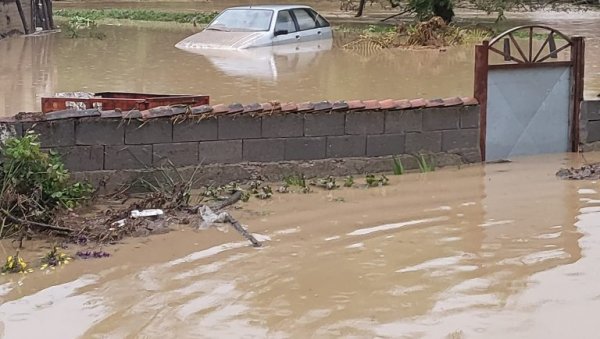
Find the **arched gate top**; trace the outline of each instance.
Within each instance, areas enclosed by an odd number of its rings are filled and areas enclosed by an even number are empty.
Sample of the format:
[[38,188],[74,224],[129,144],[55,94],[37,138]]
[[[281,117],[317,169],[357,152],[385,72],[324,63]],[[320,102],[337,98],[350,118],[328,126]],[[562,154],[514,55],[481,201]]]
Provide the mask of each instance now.
[[[514,62],[518,64],[529,64],[542,63],[550,59],[558,59],[558,53],[572,46],[573,43],[571,38],[559,31],[550,27],[541,25],[528,25],[515,27],[504,32],[490,40],[487,45],[489,50],[502,56],[506,62]],[[538,48],[533,44],[535,38],[540,35],[546,35],[543,44]],[[513,55],[511,48],[511,44],[517,50],[517,54]],[[515,36],[517,32],[522,32],[525,34],[519,34],[517,37],[526,39],[517,39]],[[557,40],[564,43],[557,47]],[[502,41],[502,47],[499,46]]]

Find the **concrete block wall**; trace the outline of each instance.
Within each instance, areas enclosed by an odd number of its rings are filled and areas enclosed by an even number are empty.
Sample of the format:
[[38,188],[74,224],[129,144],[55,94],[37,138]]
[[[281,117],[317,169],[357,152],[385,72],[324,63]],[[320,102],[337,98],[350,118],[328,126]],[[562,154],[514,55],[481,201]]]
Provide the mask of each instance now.
[[600,100],[586,100],[581,103],[580,116],[580,143],[584,151],[587,150],[600,150]]
[[[231,114],[218,111],[218,107],[200,110],[207,113],[192,115],[164,116],[150,119],[125,119],[111,112],[81,112],[80,117],[72,112],[58,112],[27,120],[4,120],[0,125],[0,132],[22,135],[27,129],[39,133],[42,147],[61,153],[67,167],[74,172],[137,170],[159,166],[168,160],[178,167],[197,165],[288,162],[292,161],[303,162],[317,160],[348,158],[368,158],[421,153],[446,153],[459,156],[463,163],[480,161],[479,142],[479,105],[424,106],[399,109],[395,107],[360,108],[356,109],[345,106],[335,109],[333,105],[326,106],[324,110],[295,110],[287,112],[280,109],[264,109],[259,112]],[[149,116],[142,113],[135,116]]]

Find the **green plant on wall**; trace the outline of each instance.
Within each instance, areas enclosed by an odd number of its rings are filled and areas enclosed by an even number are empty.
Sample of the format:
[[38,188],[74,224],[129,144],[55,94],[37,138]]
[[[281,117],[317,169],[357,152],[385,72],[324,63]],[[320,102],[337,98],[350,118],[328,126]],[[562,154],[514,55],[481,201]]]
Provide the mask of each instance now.
[[14,222],[15,218],[28,221],[45,222],[49,221],[57,210],[73,208],[91,197],[93,189],[90,184],[79,182],[71,183],[69,172],[65,168],[60,158],[55,152],[42,151],[37,134],[28,131],[22,138],[12,137],[5,140],[3,145],[0,145],[0,153],[3,160],[0,166],[0,238],[13,234],[22,226],[23,222]]
[[435,159],[431,156],[426,157],[424,154],[420,154],[416,156],[415,156],[417,160],[418,165],[421,172],[422,173],[430,172],[435,171]]
[[401,175],[405,173],[405,170],[401,160],[394,156],[392,160],[393,160],[393,173],[396,175]]

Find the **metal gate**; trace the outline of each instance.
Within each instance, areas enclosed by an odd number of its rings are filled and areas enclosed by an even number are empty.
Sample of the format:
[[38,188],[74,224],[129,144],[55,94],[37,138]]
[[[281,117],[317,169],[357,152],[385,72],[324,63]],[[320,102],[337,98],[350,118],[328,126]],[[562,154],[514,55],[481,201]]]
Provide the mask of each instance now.
[[556,30],[545,26],[532,25],[513,28],[476,47],[475,72],[475,97],[479,100],[481,108],[481,132],[480,145],[483,159],[487,161],[507,159],[513,156],[574,151],[578,150],[579,105],[583,97],[583,78],[584,40],[580,37],[568,37]]

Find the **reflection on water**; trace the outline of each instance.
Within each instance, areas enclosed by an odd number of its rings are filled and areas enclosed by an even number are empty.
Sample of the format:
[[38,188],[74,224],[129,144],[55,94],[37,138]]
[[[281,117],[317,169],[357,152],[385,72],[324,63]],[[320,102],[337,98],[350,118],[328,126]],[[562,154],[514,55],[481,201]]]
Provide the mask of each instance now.
[[273,81],[277,81],[280,76],[290,75],[296,72],[308,71],[319,63],[319,57],[332,49],[333,45],[333,39],[327,39],[307,42],[268,47],[245,49],[240,50],[184,48],[182,50],[204,56],[214,67],[229,77],[244,77],[255,78]]
[[[21,337],[139,337],[158,338],[167,333],[173,337],[370,337],[423,337],[440,338],[461,332],[466,337],[505,338],[507,333],[517,337],[537,338],[594,337],[596,333],[595,312],[600,306],[599,270],[595,269],[600,258],[600,193],[593,191],[597,183],[559,180],[553,175],[558,167],[576,164],[575,156],[554,155],[515,159],[516,162],[393,177],[391,186],[373,189],[345,189],[301,195],[276,195],[272,201],[252,201],[234,213],[256,232],[269,236],[261,250],[249,247],[235,234],[211,230],[198,233],[189,231],[157,236],[142,243],[123,245],[109,261],[78,262],[49,275],[26,276],[19,287],[11,276],[0,280],[0,325],[6,338]],[[77,324],[69,327],[74,318],[53,321],[37,327],[40,318],[53,311],[76,313]],[[600,159],[600,154],[589,154],[590,160]],[[80,272],[93,272],[77,279]]]

